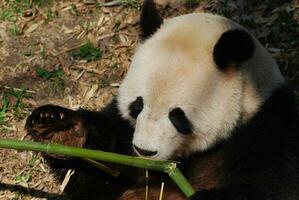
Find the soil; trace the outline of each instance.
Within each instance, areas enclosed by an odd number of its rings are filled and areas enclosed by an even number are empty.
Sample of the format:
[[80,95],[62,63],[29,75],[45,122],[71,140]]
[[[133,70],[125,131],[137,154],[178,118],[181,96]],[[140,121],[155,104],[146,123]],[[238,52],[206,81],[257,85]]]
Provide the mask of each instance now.
[[[136,0],[125,0],[113,6],[101,6],[101,1],[86,0],[62,1],[30,0],[26,1],[8,0],[0,2],[0,109],[0,138],[28,139],[24,127],[25,120],[32,110],[38,106],[50,103],[59,105],[74,109],[83,108],[94,110],[101,110],[113,96],[117,94],[117,89],[129,67],[134,50],[139,40],[139,31],[138,24],[140,9],[140,2]],[[298,50],[299,42],[299,6],[298,1],[270,1],[222,0],[203,0],[196,4],[189,3],[200,1],[168,0],[158,0],[159,9],[164,17],[169,17],[192,12],[211,12],[226,16],[244,25],[264,44],[277,60],[281,69],[287,80],[295,90],[297,97],[299,93],[299,54]],[[61,184],[56,181],[47,165],[39,154],[28,152],[0,149],[0,200],[13,199],[63,199]],[[83,58],[79,59],[73,56],[72,52],[77,51],[88,42],[95,48],[101,49],[102,59],[87,61]],[[50,74],[62,71],[62,75],[47,78],[38,74],[36,69],[41,69]],[[8,111],[3,109],[7,100],[9,104]],[[5,114],[1,119],[1,112]]]

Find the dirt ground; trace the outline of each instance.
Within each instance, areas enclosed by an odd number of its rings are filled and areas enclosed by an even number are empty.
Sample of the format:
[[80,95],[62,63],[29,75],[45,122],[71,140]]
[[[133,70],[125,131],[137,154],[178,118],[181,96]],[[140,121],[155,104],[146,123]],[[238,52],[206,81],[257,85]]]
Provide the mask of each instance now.
[[[140,2],[136,0],[129,0],[113,1],[113,6],[94,0],[57,1],[37,0],[1,0],[0,5],[0,138],[6,138],[27,139],[23,126],[26,118],[35,107],[48,103],[56,104],[75,109],[82,107],[94,110],[99,110],[117,93],[117,89],[128,69],[135,48],[138,43],[138,17],[140,10]],[[260,1],[256,0],[204,0],[200,1],[192,0],[159,0],[159,9],[164,17],[169,17],[192,12],[211,12],[226,16],[240,23],[249,29],[267,48],[277,60],[282,71],[289,83],[295,90],[298,100],[299,92],[299,1],[273,0]],[[0,200],[13,199],[65,199],[60,195],[63,189],[60,184],[56,182],[48,167],[39,154],[9,150],[0,150]]]

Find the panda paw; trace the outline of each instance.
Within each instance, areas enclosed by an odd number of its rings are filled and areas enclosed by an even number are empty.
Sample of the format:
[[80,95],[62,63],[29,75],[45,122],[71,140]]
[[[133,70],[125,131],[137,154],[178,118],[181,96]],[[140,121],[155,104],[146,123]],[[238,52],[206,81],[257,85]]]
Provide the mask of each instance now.
[[222,192],[215,189],[211,190],[205,190],[199,191],[192,195],[188,200],[231,200],[226,194]]
[[27,118],[25,128],[30,136],[36,141],[46,143],[58,143],[70,146],[83,147],[86,140],[87,132],[87,128],[83,125],[85,124],[83,119],[78,112],[63,107],[52,105],[44,105],[34,110],[31,115]]

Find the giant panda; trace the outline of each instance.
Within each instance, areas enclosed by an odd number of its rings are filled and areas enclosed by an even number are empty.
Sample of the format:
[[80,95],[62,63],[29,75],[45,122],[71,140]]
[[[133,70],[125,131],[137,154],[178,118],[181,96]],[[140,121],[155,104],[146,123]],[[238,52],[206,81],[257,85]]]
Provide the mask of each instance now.
[[[174,160],[179,162],[179,167],[197,192],[190,199],[197,200],[298,200],[298,132],[296,128],[298,120],[294,96],[284,80],[274,60],[264,47],[243,26],[223,17],[205,13],[189,14],[163,20],[158,13],[152,0],[145,0],[140,19],[141,41],[133,57],[130,68],[119,89],[118,95],[100,112],[81,110],[76,111],[54,105],[44,105],[34,110],[27,120],[26,129],[35,141],[61,143],[68,145],[97,149],[161,160]],[[68,167],[76,170],[66,189],[66,195],[72,199],[102,199],[145,200],[144,171],[133,168],[111,165],[122,172],[117,178],[102,173],[91,165],[79,159],[74,159],[51,155],[44,155],[60,180]],[[158,199],[161,181],[166,181],[164,199],[173,200],[187,199],[180,191],[160,173],[151,172],[148,199]]]

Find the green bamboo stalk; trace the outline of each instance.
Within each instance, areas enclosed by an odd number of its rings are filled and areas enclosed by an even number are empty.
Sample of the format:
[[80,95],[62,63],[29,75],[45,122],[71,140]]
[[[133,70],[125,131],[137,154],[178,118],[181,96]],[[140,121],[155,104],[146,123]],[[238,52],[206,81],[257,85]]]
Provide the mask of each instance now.
[[184,193],[187,197],[189,197],[196,192],[194,190],[192,187],[188,182],[184,176],[183,175],[178,168],[177,168],[175,163],[169,163],[168,165],[168,169],[166,171],[169,176],[177,185]]
[[168,161],[155,160],[144,158],[130,156],[96,150],[87,149],[75,147],[60,145],[62,144],[44,144],[36,142],[23,141],[7,139],[0,139],[0,148],[14,149],[19,150],[26,150],[47,153],[53,154],[57,154],[74,157],[84,158],[120,164],[147,169],[153,170],[160,171],[167,173],[170,177],[177,185],[188,198],[195,192],[192,187],[185,178],[177,167],[175,163]]

